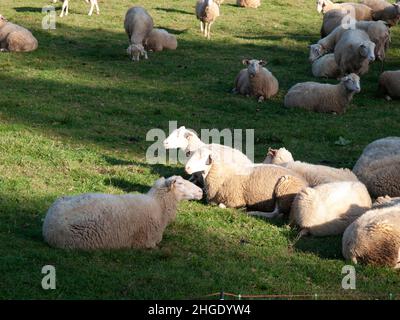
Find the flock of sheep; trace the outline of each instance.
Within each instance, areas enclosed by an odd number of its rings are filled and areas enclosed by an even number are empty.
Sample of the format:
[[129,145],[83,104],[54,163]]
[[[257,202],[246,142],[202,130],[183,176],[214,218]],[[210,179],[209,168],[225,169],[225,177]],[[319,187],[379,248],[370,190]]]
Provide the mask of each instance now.
[[[191,177],[189,181],[177,176],[157,180],[147,194],[125,195],[89,194],[59,198],[48,211],[43,226],[43,239],[52,246],[71,249],[132,248],[153,248],[161,241],[166,227],[175,218],[178,202],[184,200],[200,200],[205,193],[208,202],[217,204],[222,208],[247,208],[248,214],[268,218],[283,217],[300,230],[299,235],[327,236],[343,234],[343,257],[357,263],[400,267],[400,137],[391,137],[378,140],[367,146],[352,171],[307,163],[294,160],[291,153],[284,148],[270,149],[263,163],[255,164],[240,151],[220,144],[204,144],[193,131],[180,127],[172,132],[164,142],[165,149],[181,148],[189,158],[184,169]],[[312,82],[300,83],[291,88],[285,97],[285,106],[306,108],[313,111],[342,113],[356,92],[360,92],[360,76],[368,72],[369,64],[376,59],[383,61],[390,41],[390,30],[400,19],[399,4],[387,4],[384,0],[364,0],[359,3],[335,4],[328,0],[317,0],[317,9],[324,14],[322,32],[323,39],[310,46],[310,59],[313,63],[312,72],[317,77],[341,77],[340,84],[334,85]],[[148,50],[177,49],[177,38],[162,29],[155,29],[153,19],[144,8],[136,6],[129,9],[125,16],[124,26],[129,38],[128,53],[135,62],[143,55],[146,59]],[[246,67],[237,76],[233,92],[256,97],[260,102],[278,94],[279,81],[264,67],[264,60],[242,60]],[[8,21],[0,15],[0,47],[2,51],[33,51],[39,44],[29,31]],[[201,24],[201,31],[209,39],[211,27],[218,16],[222,0],[199,0],[196,4],[196,15]],[[400,96],[400,71],[382,73],[379,83],[387,95],[393,98]],[[351,7],[354,13],[354,28],[347,29],[342,23],[347,16],[342,7]],[[260,1],[238,0],[238,5],[258,8]],[[68,0],[64,0],[61,16],[68,13]],[[94,6],[98,9],[96,0],[91,0],[91,14]]]

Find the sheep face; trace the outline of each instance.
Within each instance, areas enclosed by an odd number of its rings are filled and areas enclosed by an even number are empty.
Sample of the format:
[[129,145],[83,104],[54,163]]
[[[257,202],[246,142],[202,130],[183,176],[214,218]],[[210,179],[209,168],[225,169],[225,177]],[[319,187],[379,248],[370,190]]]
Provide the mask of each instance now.
[[188,146],[189,140],[194,135],[183,126],[179,128],[174,130],[163,142],[165,149],[173,149],[177,148],[186,149]]
[[362,43],[359,48],[359,53],[361,57],[368,59],[368,61],[373,62],[375,59],[375,43],[371,42],[364,42],[366,43]]
[[204,172],[205,176],[207,175],[210,169],[212,161],[212,155],[211,150],[210,150],[206,148],[198,148],[200,149],[196,150],[186,164],[185,169],[185,170],[188,174],[192,174],[196,172]]
[[295,161],[294,160],[292,154],[285,148],[275,149],[269,148],[268,151],[266,159],[265,158],[264,163],[277,164],[281,164],[291,162]]
[[388,49],[391,39],[390,34],[390,30],[388,25],[389,24],[382,21],[378,21],[380,22],[376,24],[380,26],[377,28],[373,35],[370,36],[370,40],[376,44],[375,49],[375,54],[376,58],[380,61],[383,61],[385,58],[385,54],[387,49]]
[[127,54],[130,56],[133,61],[138,61],[140,60],[140,56],[146,56],[146,53],[144,48],[143,45],[139,44],[133,44],[129,46],[127,50]]
[[203,196],[203,192],[201,188],[198,187],[192,183],[184,179],[180,176],[173,176],[164,181],[166,186],[174,193],[175,197],[178,201],[187,200],[201,200]]
[[348,75],[341,79],[341,81],[344,85],[347,90],[351,92],[359,93],[361,90],[360,81],[360,77],[357,75],[353,73],[349,75]]
[[324,0],[317,0],[317,9],[318,13],[324,13],[324,9],[326,5]]
[[326,53],[326,50],[319,44],[314,44],[309,46],[310,52],[309,56],[309,60],[312,64],[314,62]]
[[0,14],[0,26],[3,26],[7,21],[7,19],[3,16]]
[[261,71],[266,62],[262,60],[257,60],[255,59],[249,60],[246,59],[242,61],[245,66],[246,64],[250,78],[254,77],[258,73]]

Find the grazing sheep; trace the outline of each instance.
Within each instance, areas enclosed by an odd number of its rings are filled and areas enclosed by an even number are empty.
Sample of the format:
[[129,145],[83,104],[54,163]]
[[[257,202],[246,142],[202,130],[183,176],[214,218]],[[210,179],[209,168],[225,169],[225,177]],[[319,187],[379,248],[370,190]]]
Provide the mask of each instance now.
[[163,233],[167,225],[174,220],[176,215],[177,203],[182,200],[201,199],[202,195],[202,190],[191,183],[178,176],[174,176],[167,179],[162,178],[157,181],[147,194],[112,195],[104,194],[85,194],[76,196],[59,198],[48,211],[43,224],[43,236],[48,245],[68,249],[86,249],[149,248],[155,247],[162,239]]
[[280,165],[293,171],[305,179],[310,187],[314,187],[318,185],[327,183],[345,181],[349,181],[358,182],[358,179],[354,173],[348,169],[344,168],[335,168],[322,165],[316,165],[299,161],[294,161],[292,154],[286,148],[274,149],[269,148],[267,156],[263,163]]
[[261,0],[237,0],[237,6],[243,7],[254,8],[258,8],[261,4]]
[[324,236],[341,234],[351,223],[369,209],[372,207],[371,199],[365,186],[361,182],[343,181],[323,184],[317,186],[313,188],[309,187],[304,189],[297,195],[292,204],[292,208],[290,214],[290,224],[299,226],[301,230],[301,234],[311,234],[315,236]]
[[317,112],[334,113],[341,114],[345,112],[347,106],[352,99],[355,93],[360,93],[360,78],[355,74],[351,74],[341,79],[340,83],[336,85],[326,84],[322,84],[314,82],[306,82],[297,84],[290,89],[286,95],[284,101],[284,107],[298,107]]
[[144,40],[149,37],[150,34],[153,29],[154,23],[152,18],[144,8],[136,6],[130,8],[127,12],[125,17],[124,24],[125,30],[128,35],[130,45],[127,50],[128,55],[131,57],[132,61],[139,61],[141,55],[148,59],[147,53],[143,45]]
[[144,47],[146,51],[155,51],[153,52],[161,51],[164,49],[175,50],[177,47],[177,40],[175,36],[171,34],[169,34],[166,30],[162,29],[158,29],[156,28],[152,30],[148,36],[144,41]]
[[332,10],[342,10],[351,14],[355,14],[354,18],[357,20],[372,20],[372,9],[364,4],[354,3],[334,3],[329,0],[317,0],[317,12],[324,14]]
[[362,154],[354,166],[353,171],[359,179],[362,182],[366,185],[372,197],[376,198],[377,197],[388,195],[392,197],[400,197],[400,137],[389,137],[377,140],[371,143],[364,149]]
[[7,19],[0,14],[0,52],[8,52],[6,51],[15,52],[28,52],[36,50],[38,46],[38,42],[36,38],[32,34],[29,30],[20,26],[7,21]]
[[395,268],[400,268],[400,198],[395,199],[386,199],[383,204],[374,205],[372,209],[368,211],[356,220],[345,230],[342,241],[342,251],[344,258],[354,263],[369,264],[377,266],[385,266]]
[[254,60],[256,59],[248,60],[246,59],[242,61],[244,65],[247,65],[247,69],[241,70],[235,80],[235,88],[231,91],[234,93],[239,93],[244,95],[248,95],[255,96],[258,100],[259,103],[270,98],[278,93],[279,89],[279,85],[278,81],[269,70],[263,67],[266,63],[265,61],[261,60]]
[[336,62],[342,74],[346,74],[353,73],[362,75],[368,71],[368,65],[375,60],[375,43],[372,42],[366,32],[362,30],[357,29],[355,30],[349,30],[343,33],[338,43],[336,44],[334,52]]
[[400,19],[400,6],[398,2],[393,4],[383,0],[362,0],[361,3],[366,5],[370,7],[373,11],[373,15],[372,16],[374,20],[382,20],[387,22],[391,27],[397,25]]
[[223,205],[232,208],[240,208],[245,207],[249,210],[254,210],[258,212],[264,212],[263,216],[269,217],[273,217],[281,213],[288,213],[294,197],[307,184],[300,176],[288,169],[280,166],[264,164],[245,166],[240,166],[230,163],[222,162],[217,158],[207,149],[203,147],[196,151],[186,164],[185,169],[188,174],[203,171],[208,201]]
[[206,38],[211,39],[211,27],[212,25],[220,14],[219,5],[213,0],[198,0],[196,4],[196,16],[199,21],[200,19],[200,29]]
[[356,22],[354,18],[347,16],[347,13],[340,9],[334,9],[336,10],[331,10],[325,14],[324,13],[323,20],[323,21],[320,32],[321,38],[323,38],[330,34],[333,30],[344,23],[348,24],[349,25]]
[[386,71],[381,74],[379,78],[379,87],[380,91],[384,94],[386,99],[388,100],[392,100],[394,98],[400,98],[400,70],[398,71]]
[[[58,1],[64,2],[63,3],[61,12],[60,17],[63,17],[65,13],[66,17],[67,16],[69,12],[69,0],[53,0],[53,3],[55,3]],[[100,12],[97,0],[85,0],[86,3],[90,3],[91,5],[88,15],[91,16],[93,13],[94,8],[96,8],[96,13],[99,14],[100,14]]]
[[327,54],[314,61],[312,65],[312,73],[314,77],[325,78],[338,78],[341,74],[340,70],[335,60],[335,57],[333,53],[329,54]]

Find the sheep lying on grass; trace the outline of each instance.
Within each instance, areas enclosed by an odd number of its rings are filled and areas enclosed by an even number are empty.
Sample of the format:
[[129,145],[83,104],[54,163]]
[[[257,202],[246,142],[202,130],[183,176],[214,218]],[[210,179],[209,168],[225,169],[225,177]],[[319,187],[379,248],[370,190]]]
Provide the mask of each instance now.
[[237,0],[237,6],[243,7],[254,8],[258,8],[261,4],[261,0]]
[[43,224],[43,235],[46,242],[51,246],[68,249],[82,249],[86,250],[95,249],[140,248],[154,248],[162,239],[164,230],[169,223],[174,220],[176,215],[177,203],[182,200],[202,199],[202,190],[188,181],[178,176],[174,176],[167,179],[162,178],[157,181],[147,194],[133,195],[135,194],[125,195],[90,194],[59,198],[48,211]]
[[372,20],[372,9],[364,4],[356,3],[334,3],[329,0],[317,0],[317,12],[325,14],[332,10],[341,10],[347,12],[354,13],[354,18],[357,20]]
[[317,112],[333,113],[340,114],[345,113],[347,106],[352,99],[355,93],[360,92],[360,78],[355,74],[351,74],[341,79],[340,83],[336,85],[326,84],[322,84],[314,82],[306,82],[297,84],[290,89],[286,95],[284,101],[284,107],[296,107]]
[[144,47],[146,51],[152,51],[156,52],[164,50],[162,49],[176,50],[177,46],[177,40],[175,36],[169,33],[166,30],[162,29],[158,29],[156,28],[152,30],[148,36],[144,41]]
[[376,197],[388,195],[392,197],[400,197],[400,137],[388,137],[386,138],[377,140],[371,143],[364,149],[362,154],[355,165],[353,171],[357,176],[367,187],[372,197],[376,198]]
[[270,71],[263,67],[266,63],[262,60],[254,60],[256,59],[248,60],[246,59],[242,61],[244,65],[248,65],[246,69],[242,69],[235,79],[234,88],[232,91],[234,93],[238,93],[249,96],[249,95],[254,96],[258,99],[258,102],[261,102],[270,98],[278,93],[279,89],[279,85],[278,81]]
[[319,58],[313,62],[312,67],[312,73],[314,77],[323,78],[338,78],[341,74],[339,67],[336,62],[335,57],[333,53],[329,54],[327,54]]
[[400,98],[400,70],[396,71],[386,71],[381,74],[379,80],[379,90],[385,95],[385,99],[390,100],[391,100],[395,98]]
[[340,168],[334,168],[322,165],[316,165],[299,161],[294,161],[292,154],[286,148],[274,149],[270,148],[266,157],[263,163],[280,165],[293,171],[305,179],[310,187],[314,187],[318,185],[327,183],[345,181],[349,181],[358,182],[358,179],[354,173],[348,169]]
[[145,39],[149,37],[150,34],[153,29],[154,23],[152,18],[144,8],[135,6],[130,8],[127,12],[125,17],[124,24],[125,30],[128,35],[130,45],[127,50],[128,55],[131,57],[132,61],[140,61],[140,56],[144,56],[148,60],[148,55],[144,48],[143,43]]
[[197,19],[200,20],[200,29],[206,38],[211,39],[211,27],[212,25],[220,14],[219,5],[213,0],[198,0],[196,4],[196,9],[195,7],[196,15]]
[[324,236],[341,234],[351,223],[370,208],[372,204],[371,199],[365,186],[359,182],[337,182],[322,184],[312,188],[311,187],[303,189],[296,197],[293,202],[290,214],[290,224],[299,226],[301,230],[301,235],[308,234],[316,236]]
[[206,190],[208,201],[231,208],[241,208],[245,207],[249,210],[254,210],[258,212],[263,212],[262,216],[269,217],[273,217],[281,213],[288,213],[294,197],[303,187],[307,186],[306,181],[289,169],[279,166],[265,164],[246,166],[240,166],[230,163],[221,161],[212,154],[209,149],[202,147],[195,152],[186,164],[185,169],[187,173],[191,174],[195,172],[204,172]]
[[[53,3],[55,3],[58,1],[59,1],[63,2],[62,9],[60,15],[60,17],[63,17],[65,15],[67,16],[69,12],[69,0],[53,0]],[[100,12],[97,0],[85,0],[86,3],[90,3],[91,5],[88,15],[91,16],[93,13],[94,8],[96,8],[96,13],[99,14],[100,14]]]
[[356,220],[345,230],[342,241],[342,248],[343,256],[348,260],[354,263],[369,264],[379,266],[385,266],[395,268],[400,268],[400,198],[395,199],[386,199],[380,204],[374,205],[372,209],[368,211]]
[[8,52],[6,51],[15,52],[28,52],[36,50],[38,46],[38,42],[35,38],[30,31],[20,26],[7,21],[7,19],[0,14],[0,52]]

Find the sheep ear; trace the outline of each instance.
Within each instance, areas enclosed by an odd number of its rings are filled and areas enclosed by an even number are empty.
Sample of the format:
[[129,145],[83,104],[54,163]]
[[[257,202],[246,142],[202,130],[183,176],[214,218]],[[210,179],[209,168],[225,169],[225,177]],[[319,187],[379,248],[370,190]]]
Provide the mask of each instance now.
[[193,137],[193,133],[189,132],[187,132],[184,134],[184,138],[187,139],[189,139]]
[[243,59],[242,62],[243,65],[248,65],[249,64],[249,60],[247,59]]
[[209,155],[207,161],[206,160],[206,165],[211,165],[212,163],[212,157],[213,156]]
[[259,65],[263,65],[262,66],[267,64],[267,62],[263,60],[260,60],[259,63]]

